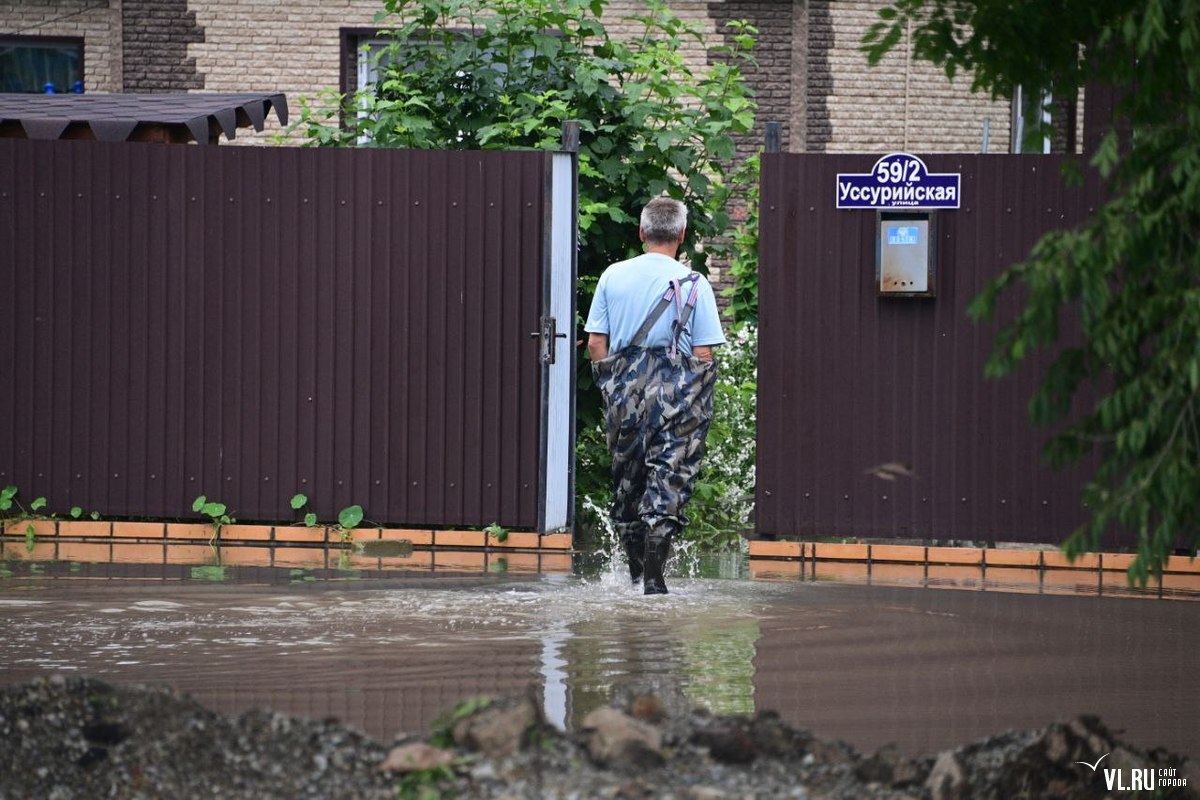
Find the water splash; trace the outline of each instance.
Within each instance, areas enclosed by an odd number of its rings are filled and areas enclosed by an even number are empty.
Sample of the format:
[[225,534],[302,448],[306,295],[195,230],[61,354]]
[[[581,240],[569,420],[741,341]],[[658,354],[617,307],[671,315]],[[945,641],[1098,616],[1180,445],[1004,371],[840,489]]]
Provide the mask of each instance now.
[[[697,578],[701,576],[725,578],[747,578],[746,560],[749,552],[748,542],[739,537],[737,546],[714,553],[706,553],[698,542],[677,536],[672,542],[672,553],[665,570],[667,578]],[[601,509],[590,497],[584,497],[583,505],[599,522],[599,526],[591,530],[592,538],[591,557],[601,565],[597,573],[606,586],[628,585],[629,565],[627,556],[606,510]]]

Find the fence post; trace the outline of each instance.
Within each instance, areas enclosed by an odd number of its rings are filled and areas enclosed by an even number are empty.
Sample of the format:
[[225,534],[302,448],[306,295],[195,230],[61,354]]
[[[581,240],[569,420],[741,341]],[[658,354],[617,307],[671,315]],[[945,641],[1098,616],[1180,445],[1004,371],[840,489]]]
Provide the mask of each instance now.
[[561,139],[561,151],[566,152],[576,153],[579,151],[580,133],[579,122],[574,120],[563,121]]
[[765,123],[765,153],[777,153],[781,152],[781,125],[779,122],[769,121]]

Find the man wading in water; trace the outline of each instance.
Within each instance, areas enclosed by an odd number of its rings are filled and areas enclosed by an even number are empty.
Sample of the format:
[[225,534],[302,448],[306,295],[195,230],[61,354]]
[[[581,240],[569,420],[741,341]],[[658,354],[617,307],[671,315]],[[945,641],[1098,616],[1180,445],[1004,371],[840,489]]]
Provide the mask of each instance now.
[[673,537],[688,523],[682,510],[692,495],[711,418],[716,369],[712,346],[725,343],[711,286],[706,279],[674,260],[686,233],[687,211],[683,202],[662,196],[649,202],[641,214],[639,235],[647,251],[641,256],[609,266],[600,278],[585,327],[594,378],[604,398],[608,448],[612,456],[614,495],[611,517],[627,555],[634,585],[644,580],[644,594],[667,594],[663,571]]

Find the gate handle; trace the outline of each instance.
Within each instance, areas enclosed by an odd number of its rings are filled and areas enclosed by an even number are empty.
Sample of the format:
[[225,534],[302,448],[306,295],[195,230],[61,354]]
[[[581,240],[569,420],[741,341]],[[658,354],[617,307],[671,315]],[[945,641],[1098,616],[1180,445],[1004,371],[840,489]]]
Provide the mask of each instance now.
[[555,317],[550,316],[541,318],[541,330],[529,333],[531,339],[541,339],[542,348],[541,359],[544,364],[555,364],[555,354],[554,339],[568,337],[565,332],[557,332],[557,322]]

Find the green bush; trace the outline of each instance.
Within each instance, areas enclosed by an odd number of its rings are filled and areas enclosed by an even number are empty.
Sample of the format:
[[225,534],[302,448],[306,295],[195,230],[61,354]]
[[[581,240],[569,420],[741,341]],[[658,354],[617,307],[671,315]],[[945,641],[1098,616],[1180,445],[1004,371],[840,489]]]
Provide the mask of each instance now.
[[[556,4],[533,0],[496,0],[483,4],[461,0],[384,0],[379,22],[392,41],[385,54],[386,78],[351,97],[333,94],[302,102],[298,121],[290,127],[314,146],[367,146],[430,149],[559,149],[563,122],[579,121],[579,234],[580,309],[585,311],[599,273],[609,264],[640,252],[636,214],[652,198],[666,193],[687,203],[690,213],[689,235],[682,253],[696,270],[706,272],[706,253],[701,243],[726,234],[730,221],[728,210],[735,147],[734,137],[752,131],[756,107],[742,73],[758,31],[744,22],[729,22],[722,43],[713,45],[696,26],[679,19],[662,2],[648,2],[644,15],[620,20],[627,28],[622,39],[611,38],[601,18],[608,0],[565,0]],[[702,72],[693,70],[684,55],[688,46],[703,48],[712,62]]]
[[758,324],[758,284],[760,153],[745,161],[736,174],[734,184],[744,188],[744,201],[745,217],[740,223],[727,243],[718,248],[728,261],[728,272],[734,282],[732,286],[724,290],[723,294],[728,300],[727,314],[737,323]]

